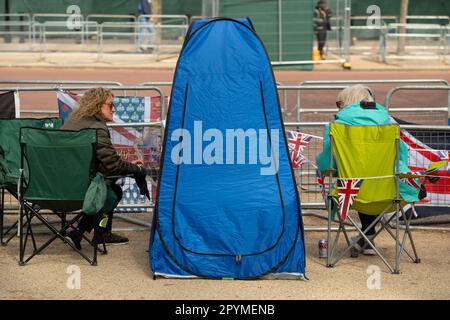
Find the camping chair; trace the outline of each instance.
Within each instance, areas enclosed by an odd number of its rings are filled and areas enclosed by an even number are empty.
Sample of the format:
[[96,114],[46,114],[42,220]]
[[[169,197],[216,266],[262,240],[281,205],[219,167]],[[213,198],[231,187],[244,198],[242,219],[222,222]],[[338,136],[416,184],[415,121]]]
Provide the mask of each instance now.
[[[362,237],[365,241],[365,246],[370,246],[385,264],[392,273],[399,274],[400,257],[404,251],[415,263],[420,263],[409,226],[412,215],[406,216],[403,208],[406,203],[401,197],[399,191],[400,176],[399,171],[399,159],[400,137],[398,125],[361,126],[352,126],[336,123],[330,123],[330,167],[332,169],[333,155],[336,161],[337,169],[337,183],[341,190],[333,189],[333,169],[329,173],[329,190],[333,190],[328,197],[328,239],[327,266],[332,267],[348,253],[351,249]],[[373,240],[379,235],[382,230],[386,230],[395,242],[395,259],[393,267],[373,244]],[[377,216],[375,221],[365,230],[361,229],[351,216],[343,214],[351,207],[357,211]],[[337,209],[339,227],[333,243],[330,242],[331,234],[331,222],[333,218],[333,207]],[[341,233],[344,234],[348,247],[333,260]],[[345,224],[346,218],[358,232],[356,239],[349,239]],[[370,239],[365,233],[378,223],[382,226]],[[401,213],[405,226],[405,231],[400,243],[399,217]],[[406,237],[408,237],[413,251],[413,256],[405,249]],[[385,214],[390,212],[395,212],[387,219]],[[355,200],[352,205],[352,193]]]
[[[101,237],[100,224],[101,214],[97,214],[93,240],[89,242],[94,248],[93,258],[89,257],[75,247],[73,243],[65,238],[66,230],[79,220],[85,213],[78,210],[83,209],[83,203],[95,171],[95,148],[97,141],[97,133],[95,129],[85,129],[78,131],[48,130],[24,127],[20,131],[21,159],[21,173],[19,183],[20,219],[19,225],[20,243],[20,251],[19,264],[24,265],[58,238],[71,247],[92,265],[97,265],[98,241]],[[52,233],[52,237],[39,248],[35,248],[30,256],[24,259],[28,236],[33,234],[30,230],[31,222],[34,217],[38,218]],[[49,209],[62,218],[65,222],[60,229],[55,228],[40,211],[35,210],[35,206],[44,209]],[[65,219],[66,213],[75,213],[75,217],[70,220]],[[24,232],[24,220],[29,223],[26,232]],[[107,252],[103,241],[103,253]]]
[[[0,244],[5,245],[17,234],[11,231],[16,231],[17,222],[14,223],[5,230],[4,225],[5,191],[9,193],[13,197],[18,199],[17,192],[18,181],[20,169],[20,145],[19,140],[20,128],[25,126],[39,128],[57,129],[61,127],[62,121],[56,118],[45,118],[41,119],[0,119],[0,189],[1,194],[0,201]],[[11,235],[7,238],[10,231]]]

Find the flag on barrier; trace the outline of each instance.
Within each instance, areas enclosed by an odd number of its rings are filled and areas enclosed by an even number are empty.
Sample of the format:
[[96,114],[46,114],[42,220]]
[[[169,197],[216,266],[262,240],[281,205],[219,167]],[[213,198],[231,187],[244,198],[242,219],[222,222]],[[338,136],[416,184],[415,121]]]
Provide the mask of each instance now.
[[304,148],[308,145],[312,138],[312,136],[307,134],[295,131],[288,130],[287,132],[289,152],[290,154],[290,159],[292,163],[294,169],[298,169],[300,165],[304,163],[309,161],[303,154]]
[[[450,167],[446,165],[431,171],[427,169],[431,167],[435,164],[444,161],[449,161],[449,150],[437,150],[430,147],[415,137],[409,132],[405,130],[401,130],[401,139],[408,145],[408,167],[413,172],[422,172],[425,174],[431,174],[445,178],[433,183],[426,182],[427,197],[420,201],[436,204],[446,204],[450,203]],[[408,180],[414,180],[411,176]]]
[[11,91],[0,94],[0,119],[9,119],[20,118],[20,101],[18,92]]
[[[110,128],[111,140],[120,157],[124,160],[130,162],[138,160],[146,167],[158,167],[161,151],[161,134],[160,129],[146,128],[122,127],[114,127]],[[125,96],[116,96],[113,101],[115,111],[113,121],[115,123],[136,123],[153,121],[157,121],[161,116],[160,97]],[[73,110],[79,108],[78,102],[82,95],[76,93],[64,91],[58,91],[57,93],[59,116],[63,119],[67,119]],[[145,203],[146,197],[139,194],[139,189],[132,179],[127,178],[122,181],[123,196],[121,204],[128,205],[136,205]],[[156,181],[148,182],[148,187],[153,197],[153,202],[155,201],[156,191]],[[158,108],[158,102],[155,98],[159,98],[159,111]]]
[[[145,142],[151,128],[115,127],[110,129],[112,143],[123,160],[131,162],[138,161],[147,168],[150,164],[149,161],[150,149],[149,145]],[[136,123],[149,122],[151,110],[150,107],[150,97],[136,96],[116,96],[113,101],[115,111],[113,119],[114,123]],[[122,185],[123,195],[121,204],[126,205],[146,204],[146,197],[139,194],[139,189],[133,179],[125,178]],[[148,180],[148,189],[153,195],[152,184]],[[139,209],[125,209],[128,211],[139,211]]]
[[82,95],[68,91],[61,91],[61,90],[57,92],[57,96],[58,108],[59,116],[63,121],[64,122],[70,115],[72,111],[78,108],[79,108],[79,102],[78,102]]

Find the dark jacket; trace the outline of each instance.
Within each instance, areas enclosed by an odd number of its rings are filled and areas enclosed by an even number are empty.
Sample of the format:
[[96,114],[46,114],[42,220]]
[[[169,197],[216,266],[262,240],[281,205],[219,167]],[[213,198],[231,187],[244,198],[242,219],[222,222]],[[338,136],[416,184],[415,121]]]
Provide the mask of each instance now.
[[315,8],[314,23],[314,31],[317,32],[326,32],[327,30],[331,30],[331,25],[330,21],[331,15],[331,10],[329,9],[324,10],[317,7]]
[[110,176],[118,175],[137,174],[141,173],[140,167],[136,165],[121,159],[116,150],[112,144],[110,134],[105,121],[100,115],[95,115],[90,117],[78,119],[79,118],[70,117],[64,124],[61,129],[64,130],[74,130],[76,131],[87,128],[92,128],[97,129],[97,143],[96,154],[98,170],[105,175]]
[[138,9],[139,16],[140,15],[150,15],[152,14],[152,10],[151,5],[148,1],[149,0],[139,0]]

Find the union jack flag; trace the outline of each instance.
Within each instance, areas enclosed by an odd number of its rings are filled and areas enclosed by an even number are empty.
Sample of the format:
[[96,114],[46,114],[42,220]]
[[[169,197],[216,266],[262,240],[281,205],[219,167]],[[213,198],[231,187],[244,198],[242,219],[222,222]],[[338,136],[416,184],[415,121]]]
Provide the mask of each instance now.
[[57,91],[57,97],[59,116],[63,121],[67,120],[70,115],[72,111],[79,108],[79,99],[80,99],[82,95],[68,91]]
[[308,160],[303,154],[304,147],[308,145],[312,138],[312,136],[301,132],[287,130],[288,142],[290,157],[290,159],[293,165],[293,168],[296,169],[303,163],[307,162]]
[[348,212],[353,202],[359,191],[363,179],[337,179],[338,198],[340,210],[339,210],[342,220],[346,219]]
[[404,174],[407,175],[411,175],[411,177],[402,178],[401,180],[405,183],[410,185],[419,190],[421,189],[420,180],[418,184],[418,182],[414,176],[419,177],[417,176],[421,176],[426,173],[424,172],[408,172]]
[[[159,156],[160,148],[152,145],[155,139],[150,139],[150,130],[146,131],[142,128],[124,127],[114,127],[110,128],[111,140],[116,150],[121,158],[126,161],[132,162],[138,160],[147,167],[154,165],[158,162],[151,158],[151,146]],[[161,111],[156,102],[161,102],[151,98],[160,98],[158,97],[144,97],[134,96],[126,97],[116,96],[113,102],[116,111],[112,120],[116,123],[141,122],[149,121],[151,118],[160,117]],[[65,91],[57,91],[58,106],[60,118],[66,120],[72,112],[80,107],[78,101],[83,95]],[[146,201],[145,196],[140,196],[138,188],[131,179],[125,178],[123,189],[124,195],[122,201],[123,204],[138,204]],[[153,195],[156,189],[150,187]]]
[[[450,161],[450,152],[447,150],[439,150],[431,148],[426,144],[415,137],[409,132],[405,130],[401,130],[401,139],[408,145],[408,165],[411,171],[420,173],[426,171],[430,164],[444,160]],[[435,183],[426,182],[427,196],[426,198],[421,200],[421,202],[428,202],[434,204],[448,204],[450,200],[450,185],[448,182],[448,177],[450,177],[450,167],[449,165],[445,168],[441,168],[433,173],[433,175],[439,176],[444,178]],[[409,183],[419,189],[420,187],[413,178],[408,178],[409,181],[402,180],[407,183]]]
[[317,168],[316,170],[317,182],[318,182],[322,196],[324,200],[326,208],[328,208],[328,204],[326,195],[325,184],[325,177]]

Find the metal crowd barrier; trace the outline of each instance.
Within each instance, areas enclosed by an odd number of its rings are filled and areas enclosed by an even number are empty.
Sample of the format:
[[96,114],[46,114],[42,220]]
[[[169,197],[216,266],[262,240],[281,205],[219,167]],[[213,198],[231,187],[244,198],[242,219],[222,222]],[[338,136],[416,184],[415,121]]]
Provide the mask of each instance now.
[[[316,157],[322,150],[324,126],[327,122],[285,122],[284,124],[287,130],[296,130],[313,136],[313,138],[304,150],[304,155],[308,160],[299,169],[295,171],[297,185],[300,195],[302,209],[325,209],[325,203],[317,179],[315,161]],[[435,151],[441,151],[444,156],[446,152],[450,152],[450,126],[409,125],[400,125],[400,128],[414,134],[416,138]],[[441,190],[442,194],[437,194],[429,191],[429,197],[433,203],[419,203],[416,205],[435,206],[445,206],[450,208],[450,194],[443,192],[450,188],[450,177],[444,177],[436,190]],[[416,165],[426,167],[430,160],[427,157],[431,153],[430,149],[422,148],[415,146],[419,156],[413,158],[413,161],[417,161]],[[325,186],[329,185],[325,182]]]
[[[166,105],[164,94],[162,90],[158,87],[148,86],[124,86],[115,85],[111,86],[104,86],[104,88],[109,89],[113,91],[117,91],[121,90],[123,93],[123,95],[127,95],[127,90],[134,90],[135,92],[142,91],[156,91],[160,97],[161,101],[161,120],[164,124],[165,121]],[[92,86],[60,86],[56,87],[42,86],[38,86],[36,87],[0,87],[0,91],[15,91],[20,93],[21,91],[26,92],[36,92],[40,91],[42,92],[46,91],[49,92],[54,91],[57,89],[61,90],[76,91],[80,91],[87,90],[94,87]],[[56,110],[21,110],[21,112],[35,114],[56,114],[59,112]]]
[[[404,86],[400,87],[397,87],[390,90],[387,94],[385,100],[385,106],[388,110],[393,111],[393,109],[390,109],[390,105],[392,97],[395,93],[399,91],[412,90],[445,90],[450,92],[450,86]],[[450,125],[450,102],[446,108],[428,108],[425,110],[429,111],[446,111],[448,115],[448,125]],[[424,110],[423,108],[402,108],[402,110],[406,111],[410,111],[419,112]]]
[[123,84],[119,82],[115,81],[96,81],[74,80],[0,80],[0,85],[5,84],[53,84],[57,86],[64,85],[100,85],[119,86],[123,86]]
[[[296,115],[296,121],[301,122],[301,113],[336,113],[336,107],[328,108],[302,108],[301,99],[301,91],[305,91],[312,90],[316,91],[321,90],[342,90],[353,84],[404,84],[439,83],[443,84],[442,88],[447,88],[444,86],[449,86],[449,82],[444,79],[378,79],[376,80],[308,80],[300,82],[298,85],[287,85],[277,82],[277,89],[281,91],[281,105],[284,119],[289,110],[289,104],[287,96],[287,91],[296,91],[296,103],[295,107]],[[435,108],[431,107],[425,109],[423,108],[390,108],[390,111],[395,112],[417,112],[440,111],[445,111],[449,110],[449,119],[450,117],[450,91],[449,91],[447,104],[448,108],[439,107]],[[144,82],[139,85],[144,86],[149,85],[163,87],[168,87],[172,86],[172,82],[166,81],[160,82]],[[384,100],[385,104],[390,102],[390,96],[388,101],[389,92],[388,93]],[[432,90],[437,90],[432,86],[424,86],[423,89],[429,88]],[[403,88],[401,87],[396,87],[392,89]],[[397,89],[401,91],[405,89]]]
[[[307,80],[303,81],[298,84],[299,86],[310,85],[342,85],[365,84],[414,84],[437,83],[441,83],[444,85],[449,86],[449,82],[444,79],[378,79],[376,80]],[[413,111],[424,112],[423,108],[417,108],[412,110],[405,108],[391,108],[390,110],[394,112],[400,112]],[[300,90],[297,94],[297,105],[300,109]],[[435,110],[432,108],[428,108],[425,110],[432,111],[443,111],[442,107]],[[447,104],[450,110],[450,90],[448,96],[448,102]],[[330,112],[335,112],[335,109],[326,109]],[[300,121],[299,117],[297,117],[297,121]],[[385,103],[387,98],[385,97]]]
[[[0,35],[5,37],[20,36],[21,42],[27,35],[29,44],[29,50],[40,52],[39,60],[43,60],[49,51],[72,51],[97,52],[97,60],[103,59],[103,52],[123,51],[131,53],[138,53],[137,37],[144,34],[143,26],[141,18],[151,19],[151,26],[153,31],[154,43],[146,47],[155,49],[155,53],[170,54],[179,52],[189,25],[189,18],[184,15],[142,15],[137,17],[133,15],[108,15],[56,14],[0,14]],[[51,43],[49,38],[58,38],[58,43]],[[114,44],[109,45],[107,41],[111,38],[115,40]],[[118,45],[117,39],[121,38],[123,43]],[[67,38],[63,43],[60,38]],[[19,48],[15,43],[14,48]],[[67,41],[72,39],[72,43]]]
[[419,15],[409,15],[406,17],[407,21],[407,22],[411,20],[427,20],[427,21],[431,20],[434,22],[436,22],[436,20],[445,20],[446,22],[446,24],[450,24],[450,17],[448,16],[437,16]]
[[[296,180],[300,195],[302,209],[316,209],[321,210],[325,207],[320,188],[317,182],[315,162],[315,157],[322,149],[322,140],[320,139],[323,135],[324,126],[326,122],[285,122],[284,124],[287,129],[294,129],[313,136],[312,140],[304,150],[304,155],[309,161],[301,165],[299,169],[295,171]],[[420,140],[432,148],[447,151],[450,149],[450,130],[450,126],[421,126],[401,125],[401,128],[420,133]],[[161,98],[162,121],[150,123],[137,123],[109,124],[110,128],[120,127],[125,128],[159,128],[163,129],[164,119],[166,110],[163,91],[157,87],[140,85],[142,86],[109,86],[108,88],[115,91],[120,90],[126,93],[126,90],[133,90],[137,91],[146,90],[152,90],[157,92]],[[438,86],[430,87],[408,86],[395,88],[391,90],[387,100],[387,106],[389,106],[389,100],[393,93],[400,90],[414,90],[426,88],[432,90],[449,90],[449,87]],[[337,89],[336,86],[320,86],[312,87],[291,86],[279,85],[278,90],[317,90],[334,88]],[[23,88],[0,88],[0,91],[8,91],[12,90],[25,91],[54,91],[55,87],[27,87]],[[146,210],[153,208],[154,203],[149,204],[127,204],[118,207],[122,209],[138,208]],[[436,205],[450,206],[450,195],[443,195],[442,199],[436,198]],[[125,216],[121,214],[122,219],[148,227],[149,222]],[[433,131],[445,132],[445,134],[440,134],[440,140],[436,146],[430,142],[433,138]],[[88,89],[92,87],[61,87],[61,89],[74,91]],[[443,188],[448,188],[450,180],[444,180]],[[165,86],[171,83],[164,82]],[[11,206],[6,208],[10,210]],[[419,150],[423,154],[423,150]]]
[[[448,37],[447,36],[447,26],[436,24],[404,24],[397,23],[393,24],[389,24],[384,30],[382,44],[380,54],[384,62],[388,62],[388,59],[401,59],[424,60],[438,60],[445,54],[446,50]],[[398,56],[398,44],[401,39],[404,43],[404,53]]]
[[0,14],[0,35],[4,35],[4,43],[11,43],[12,36],[19,36],[19,43],[24,42],[25,37],[28,37],[29,47],[30,49],[32,45],[32,29],[31,18],[30,14]]

